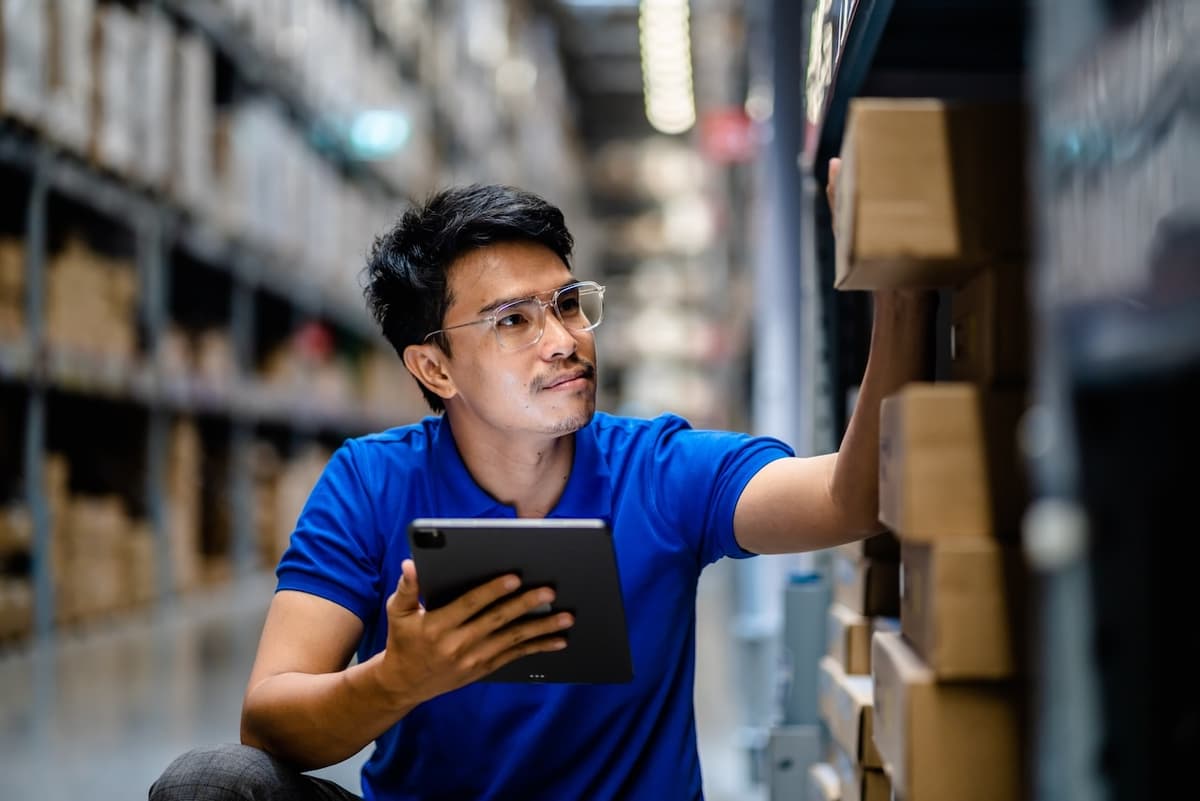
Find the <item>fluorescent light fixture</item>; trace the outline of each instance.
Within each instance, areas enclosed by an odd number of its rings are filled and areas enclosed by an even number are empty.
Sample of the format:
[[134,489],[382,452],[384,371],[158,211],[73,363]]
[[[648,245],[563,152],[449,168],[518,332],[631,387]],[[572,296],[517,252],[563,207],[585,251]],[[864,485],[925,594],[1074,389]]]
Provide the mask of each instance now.
[[654,129],[667,134],[681,134],[692,128],[696,121],[690,40],[690,10],[688,0],[641,0],[639,19],[641,57],[646,115]]

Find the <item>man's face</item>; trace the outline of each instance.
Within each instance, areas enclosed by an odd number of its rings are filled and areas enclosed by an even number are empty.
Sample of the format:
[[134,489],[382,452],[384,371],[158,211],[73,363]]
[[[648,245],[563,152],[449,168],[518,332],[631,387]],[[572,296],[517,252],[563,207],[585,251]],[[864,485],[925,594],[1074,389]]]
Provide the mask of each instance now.
[[[567,330],[551,308],[545,311],[545,327],[539,342],[517,350],[502,350],[491,325],[472,325],[447,332],[453,356],[445,362],[457,392],[446,404],[456,417],[470,417],[496,430],[559,435],[573,432],[589,422],[595,411],[596,375],[595,332]],[[537,295],[548,302],[555,289],[577,280],[552,250],[540,245],[522,242],[494,244],[471,252],[453,264],[449,272],[450,305],[443,320],[444,328],[484,317],[499,303]]]

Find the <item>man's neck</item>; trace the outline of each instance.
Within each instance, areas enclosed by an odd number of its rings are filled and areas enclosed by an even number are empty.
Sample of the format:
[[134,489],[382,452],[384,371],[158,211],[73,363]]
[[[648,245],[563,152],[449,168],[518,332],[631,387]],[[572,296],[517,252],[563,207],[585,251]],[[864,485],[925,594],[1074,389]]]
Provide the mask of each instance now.
[[536,436],[527,435],[523,438],[498,436],[495,432],[479,432],[460,421],[451,420],[451,425],[457,449],[470,475],[483,490],[502,503],[513,507],[518,517],[535,518],[545,517],[554,508],[565,489],[573,464],[575,448],[575,434]]

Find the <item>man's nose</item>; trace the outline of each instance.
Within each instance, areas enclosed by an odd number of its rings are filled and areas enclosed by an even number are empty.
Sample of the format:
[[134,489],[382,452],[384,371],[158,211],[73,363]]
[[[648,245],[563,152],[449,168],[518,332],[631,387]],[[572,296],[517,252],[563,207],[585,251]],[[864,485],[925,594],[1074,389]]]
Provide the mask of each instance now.
[[560,358],[571,355],[576,351],[578,344],[573,332],[564,324],[552,306],[545,308],[545,318],[543,335],[539,344],[542,350],[543,358],[550,359]]

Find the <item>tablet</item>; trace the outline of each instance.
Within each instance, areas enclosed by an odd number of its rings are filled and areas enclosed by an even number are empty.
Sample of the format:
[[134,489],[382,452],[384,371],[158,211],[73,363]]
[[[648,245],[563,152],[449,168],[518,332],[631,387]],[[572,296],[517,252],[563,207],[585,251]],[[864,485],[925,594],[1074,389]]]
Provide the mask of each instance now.
[[482,680],[492,682],[599,683],[629,682],[633,675],[622,596],[612,538],[606,522],[598,519],[420,519],[411,522],[408,534],[425,608],[432,611],[485,582],[511,572],[523,579],[519,592],[546,585],[556,590],[556,601],[534,614],[549,614],[565,611],[575,615],[573,627],[553,636],[566,636],[567,647],[560,651],[532,654],[508,663]]

